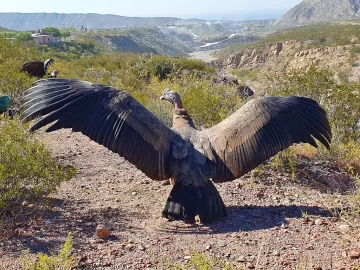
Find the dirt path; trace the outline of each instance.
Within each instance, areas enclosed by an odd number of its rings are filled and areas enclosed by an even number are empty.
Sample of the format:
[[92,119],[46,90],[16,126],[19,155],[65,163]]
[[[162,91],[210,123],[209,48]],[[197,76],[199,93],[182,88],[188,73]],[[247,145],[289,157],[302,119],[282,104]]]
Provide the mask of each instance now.
[[190,58],[199,59],[207,63],[209,63],[213,61],[217,60],[217,58],[210,54],[216,50],[209,50],[207,51],[197,51],[189,54],[190,56]]
[[[62,163],[75,166],[79,172],[76,177],[62,185],[52,197],[55,198],[51,209],[41,212],[35,217],[20,226],[13,229],[14,233],[0,243],[0,265],[6,269],[19,269],[19,255],[28,248],[32,252],[55,252],[64,241],[69,231],[73,234],[74,252],[84,269],[143,269],[168,268],[169,262],[184,263],[193,250],[204,253],[208,256],[231,262],[237,267],[242,266],[246,269],[303,269],[353,269],[360,264],[360,260],[354,256],[360,249],[360,234],[358,228],[349,226],[347,222],[333,218],[328,210],[334,203],[345,200],[345,195],[338,193],[330,194],[329,183],[312,181],[310,177],[301,181],[292,181],[288,175],[269,172],[257,177],[246,176],[233,182],[216,185],[229,211],[228,217],[208,226],[189,226],[179,222],[168,222],[161,217],[161,212],[171,187],[152,181],[133,166],[115,154],[78,133],[72,133],[68,130],[61,130],[46,136],[53,152]],[[346,175],[326,166],[321,177],[338,181],[331,189],[347,190],[350,180]],[[99,240],[94,237],[95,227],[101,223],[112,232],[112,236],[106,241]],[[314,168],[324,166],[319,164],[308,169],[309,174],[318,174]]]

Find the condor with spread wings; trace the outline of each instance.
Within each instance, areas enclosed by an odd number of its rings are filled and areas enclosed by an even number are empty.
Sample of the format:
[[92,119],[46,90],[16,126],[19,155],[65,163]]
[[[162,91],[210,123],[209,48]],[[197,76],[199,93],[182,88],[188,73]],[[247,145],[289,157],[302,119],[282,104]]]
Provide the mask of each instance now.
[[44,79],[36,82],[26,93],[22,100],[21,117],[25,122],[40,116],[45,116],[31,127],[32,131],[54,122],[46,131],[52,131],[64,128],[70,128],[76,132],[80,132],[128,160],[153,180],[162,180],[172,178],[174,184],[162,214],[170,220],[182,220],[188,223],[194,223],[198,214],[202,223],[208,223],[228,215],[221,197],[213,184],[233,180],[247,173],[280,151],[286,149],[294,143],[305,142],[317,147],[316,139],[329,149],[331,140],[331,132],[326,113],[317,102],[309,98],[292,96],[288,97],[269,97],[253,99],[220,123],[206,130],[197,129],[187,111],[183,106],[180,96],[177,92],[165,89],[160,99],[168,101],[173,105],[173,127],[169,128],[128,93],[122,90],[81,80],[57,79]]

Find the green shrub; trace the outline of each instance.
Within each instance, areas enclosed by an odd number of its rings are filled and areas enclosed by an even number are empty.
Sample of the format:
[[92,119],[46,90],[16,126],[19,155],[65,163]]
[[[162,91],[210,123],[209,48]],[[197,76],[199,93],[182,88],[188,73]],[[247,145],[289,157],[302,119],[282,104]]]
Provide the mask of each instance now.
[[192,255],[190,259],[186,264],[187,265],[170,264],[168,268],[166,269],[175,270],[191,270],[189,269],[196,270],[211,270],[215,269],[230,270],[234,269],[233,265],[229,263],[226,263],[221,260],[217,259],[211,259],[207,258],[205,254],[203,254],[196,252],[192,252]]
[[140,61],[136,63],[136,69],[139,77],[150,77],[154,76],[161,80],[164,80],[170,78],[179,77],[183,76],[183,71],[188,71],[189,75],[193,74],[197,74],[203,72],[213,74],[215,69],[202,61],[197,59],[192,59],[181,57],[171,57],[159,55],[154,55],[149,57],[147,56],[143,57]]
[[[181,96],[184,106],[188,111],[197,127],[209,127],[218,123],[239,108],[243,101],[236,91],[236,87],[213,85],[210,79],[199,77],[195,74],[184,77],[162,80],[154,78],[153,77],[151,85],[147,86],[147,94],[150,98],[146,100],[143,104],[148,104],[149,100],[156,103],[160,102],[158,99],[165,88],[169,88],[178,92]],[[168,122],[160,116],[165,114],[158,115],[156,111],[152,111],[159,116],[163,121]],[[167,111],[172,111],[171,105],[167,105],[168,107]],[[166,107],[161,107],[161,109],[166,109]]]
[[329,70],[317,68],[315,65],[311,65],[308,69],[304,69],[285,71],[269,74],[268,79],[273,85],[272,90],[267,92],[270,95],[282,95],[286,96],[290,95],[305,96],[310,97],[318,101],[326,111],[330,122],[333,136],[330,155],[325,151],[320,151],[320,154],[329,159],[337,160],[342,164],[348,164],[353,159],[352,165],[357,164],[357,168],[360,169],[360,165],[355,158],[359,152],[359,147],[355,147],[359,144],[360,136],[360,130],[358,124],[360,121],[360,113],[359,102],[360,92],[358,83],[336,83],[332,74]]
[[76,264],[76,258],[71,254],[71,250],[73,245],[71,237],[71,233],[69,233],[67,238],[64,244],[58,254],[59,255],[54,255],[50,256],[42,253],[38,254],[36,262],[32,260],[30,253],[21,258],[23,262],[25,270],[49,270],[47,269],[56,270],[68,270],[73,269]]
[[13,211],[13,207],[20,204],[25,201],[29,201],[40,198],[55,190],[58,185],[63,181],[71,178],[74,174],[74,170],[70,168],[64,168],[60,167],[41,141],[27,131],[27,127],[14,120],[9,120],[3,117],[0,121],[0,211],[0,215],[9,211]]

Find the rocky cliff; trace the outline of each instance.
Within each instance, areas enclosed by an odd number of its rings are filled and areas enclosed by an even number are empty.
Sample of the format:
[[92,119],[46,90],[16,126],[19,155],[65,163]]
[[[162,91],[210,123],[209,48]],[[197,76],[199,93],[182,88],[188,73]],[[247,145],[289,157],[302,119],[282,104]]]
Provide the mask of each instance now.
[[360,62],[359,55],[355,52],[360,50],[360,45],[357,38],[353,38],[350,45],[342,46],[323,47],[313,48],[309,47],[309,42],[291,41],[280,43],[269,44],[262,47],[251,49],[246,49],[238,53],[227,58],[224,63],[225,69],[257,69],[261,72],[271,71],[294,68],[296,69],[308,67],[311,63],[315,63],[318,67],[328,68],[334,72],[337,77],[346,75],[350,81],[355,81],[359,79],[360,71]]
[[359,18],[360,0],[304,0],[285,14],[278,19],[275,23],[276,26],[291,26],[295,25],[312,23],[317,22],[327,22],[337,20],[345,20],[350,19]]

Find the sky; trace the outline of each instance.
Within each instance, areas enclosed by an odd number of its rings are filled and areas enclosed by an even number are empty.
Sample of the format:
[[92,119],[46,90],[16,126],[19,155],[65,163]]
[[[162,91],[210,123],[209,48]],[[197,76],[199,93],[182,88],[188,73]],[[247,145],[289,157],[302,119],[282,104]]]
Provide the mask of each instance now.
[[1,0],[1,5],[0,12],[21,12],[25,13],[42,12],[53,13],[51,12],[62,13],[88,13],[111,14],[133,17],[176,17],[186,19],[191,18],[221,20],[243,20],[276,19],[301,2],[301,0],[179,0],[175,1],[167,0],[105,0],[89,0],[85,1],[71,0]]

